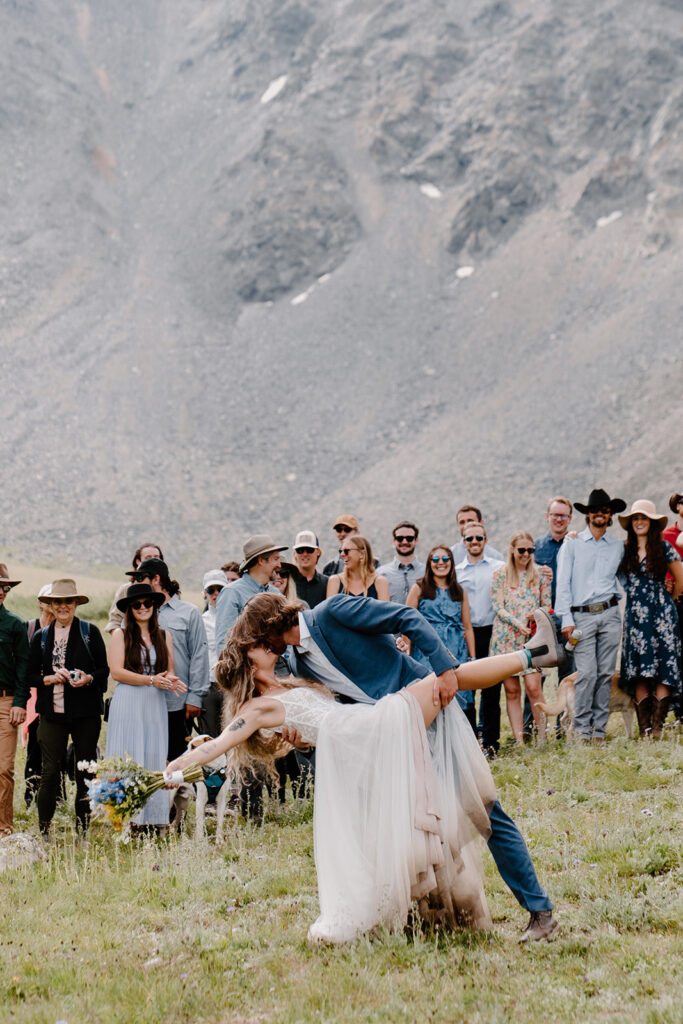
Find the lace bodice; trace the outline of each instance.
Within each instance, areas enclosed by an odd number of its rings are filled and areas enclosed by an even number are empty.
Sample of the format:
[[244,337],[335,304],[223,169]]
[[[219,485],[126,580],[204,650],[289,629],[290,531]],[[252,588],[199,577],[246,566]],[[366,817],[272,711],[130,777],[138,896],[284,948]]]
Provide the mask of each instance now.
[[318,691],[305,686],[298,686],[273,696],[285,706],[285,721],[282,726],[277,729],[278,733],[283,728],[295,729],[300,733],[303,743],[316,744],[319,728],[324,718],[337,704],[333,699]]

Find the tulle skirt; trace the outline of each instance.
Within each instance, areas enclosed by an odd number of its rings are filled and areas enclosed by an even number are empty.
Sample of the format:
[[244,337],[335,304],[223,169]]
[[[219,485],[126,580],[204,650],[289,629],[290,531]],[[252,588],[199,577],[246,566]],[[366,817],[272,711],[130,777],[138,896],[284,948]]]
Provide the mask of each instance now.
[[426,919],[447,926],[490,927],[491,921],[484,893],[478,835],[489,838],[489,810],[497,796],[488,766],[465,716],[454,700],[426,733],[419,705],[407,689],[370,705],[340,705],[325,717],[319,732],[316,754],[314,836],[321,914],[309,930],[309,940],[341,943],[383,925],[390,930],[404,928],[412,908]]

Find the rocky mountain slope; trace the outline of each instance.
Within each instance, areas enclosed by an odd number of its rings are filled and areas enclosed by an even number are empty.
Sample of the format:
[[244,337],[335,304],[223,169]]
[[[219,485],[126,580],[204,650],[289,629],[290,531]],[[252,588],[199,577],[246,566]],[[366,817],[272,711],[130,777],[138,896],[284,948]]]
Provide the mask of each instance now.
[[514,526],[539,527],[546,497],[559,490],[581,500],[596,483],[626,496],[662,499],[683,481],[681,382],[681,221],[683,210],[683,6],[680,1],[554,0],[395,0],[371,4],[357,0],[198,0],[23,4],[7,0],[0,5],[0,335],[4,410],[1,446],[5,496],[0,513],[3,546],[25,557],[82,557],[85,562],[125,563],[139,539],[159,538],[173,564],[192,572],[238,552],[245,534],[266,529],[290,541],[296,529],[312,525],[331,544],[330,520],[343,509],[353,509],[384,555],[392,523],[406,515],[421,523],[425,540],[454,536],[454,510],[463,500],[479,501],[500,544]]

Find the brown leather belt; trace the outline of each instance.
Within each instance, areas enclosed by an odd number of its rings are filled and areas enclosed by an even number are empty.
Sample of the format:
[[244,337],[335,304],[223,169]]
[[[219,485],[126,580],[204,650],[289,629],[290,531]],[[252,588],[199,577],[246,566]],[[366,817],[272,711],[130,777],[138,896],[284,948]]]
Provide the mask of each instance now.
[[618,599],[616,595],[607,602],[601,602],[579,606],[572,606],[570,611],[574,612],[594,614],[600,613],[618,604]]

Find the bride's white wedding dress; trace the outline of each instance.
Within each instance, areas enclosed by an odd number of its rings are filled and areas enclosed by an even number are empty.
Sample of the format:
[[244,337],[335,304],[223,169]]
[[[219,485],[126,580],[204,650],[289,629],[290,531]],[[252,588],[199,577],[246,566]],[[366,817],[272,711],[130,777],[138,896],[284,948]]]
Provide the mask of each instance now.
[[381,925],[394,929],[405,926],[412,906],[425,918],[450,926],[490,927],[491,922],[483,889],[481,863],[477,833],[487,838],[490,833],[488,810],[497,797],[488,766],[467,720],[454,700],[426,732],[418,701],[405,689],[372,705],[340,705],[315,689],[299,686],[277,695],[287,714],[283,727],[297,729],[305,742],[316,744],[314,829],[320,915],[308,931],[311,941],[344,942]]

